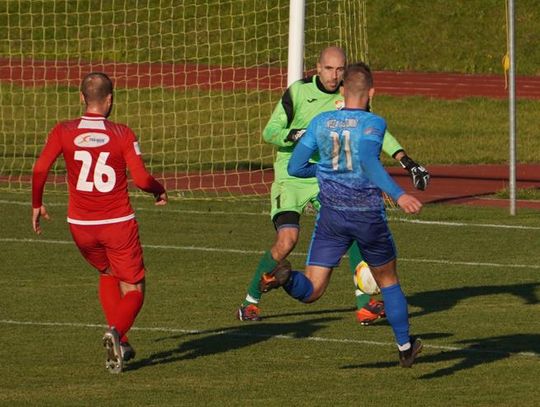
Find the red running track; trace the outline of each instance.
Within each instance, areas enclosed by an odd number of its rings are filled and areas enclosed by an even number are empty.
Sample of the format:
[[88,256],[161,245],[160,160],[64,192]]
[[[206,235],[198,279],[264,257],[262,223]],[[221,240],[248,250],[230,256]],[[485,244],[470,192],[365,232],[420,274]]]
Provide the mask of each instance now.
[[[135,87],[139,88],[156,87],[179,89],[190,87],[218,90],[231,90],[248,89],[281,91],[286,86],[286,69],[271,67],[253,67],[245,68],[223,67],[189,64],[149,63],[105,63],[83,62],[75,60],[55,61],[37,60],[21,58],[0,58],[0,82],[13,83],[24,86],[67,85],[78,87],[82,76],[91,71],[104,71],[112,76],[117,87]],[[378,93],[396,96],[407,96],[416,95],[436,98],[453,99],[471,97],[505,98],[508,94],[505,85],[504,75],[474,75],[442,73],[396,72],[377,71],[374,75]],[[518,76],[516,80],[516,94],[518,98],[540,99],[540,77]]]
[[[399,185],[409,193],[414,195],[424,203],[445,203],[462,204],[482,206],[509,207],[509,199],[496,199],[488,196],[509,187],[509,167],[505,165],[461,165],[439,166],[428,166],[431,176],[430,183],[426,191],[418,191],[413,188],[409,176],[400,168],[392,167],[387,169]],[[516,180],[517,188],[540,188],[540,164],[518,164],[516,171]],[[515,205],[519,208],[525,208],[540,209],[540,201],[518,200]]]
[[[269,67],[238,68],[183,64],[149,63],[138,64],[118,63],[95,63],[72,60],[60,61],[47,61],[19,58],[0,58],[0,82],[27,86],[66,85],[78,87],[82,76],[91,71],[104,71],[112,76],[117,87],[158,87],[180,89],[191,87],[220,90],[247,89],[282,91],[286,84],[286,73],[284,69]],[[482,199],[482,196],[489,195],[508,186],[508,166],[475,165],[471,166],[431,166],[432,181],[427,191],[421,192],[412,189],[408,176],[399,168],[389,168],[389,171],[400,185],[426,203],[439,202],[508,206],[508,200]],[[473,75],[438,73],[396,72],[374,72],[378,93],[397,96],[408,96],[415,95],[435,98],[454,99],[472,97],[506,98],[507,94],[504,75]],[[185,174],[167,179],[168,188],[178,190],[194,189],[243,194],[250,193],[267,193],[273,177],[272,170],[258,171],[236,171],[219,174]],[[516,80],[516,93],[518,98],[540,99],[540,77],[528,77],[518,76]],[[517,188],[540,187],[540,165],[519,165]],[[516,206],[540,208],[540,202],[518,201]],[[9,177],[0,177],[3,182]]]
[[[431,174],[431,180],[427,191],[419,191],[413,188],[408,174],[400,167],[390,167],[386,169],[401,187],[425,203],[442,203],[476,205],[486,206],[509,207],[509,201],[505,199],[495,199],[486,197],[507,187],[509,178],[508,166],[500,165],[451,165],[449,166],[432,166],[428,167]],[[267,194],[270,190],[270,186],[273,180],[273,169],[249,171],[230,171],[218,173],[190,173],[165,175],[160,181],[164,182],[169,190],[182,191],[204,191],[237,195],[254,194]],[[540,188],[540,165],[528,165],[520,164],[517,168],[517,188]],[[11,178],[4,176],[0,176],[0,182],[15,182],[28,184],[32,181],[29,176]],[[524,201],[516,201],[517,208],[527,208],[540,209],[540,201]],[[65,183],[64,177],[55,179],[55,182]]]
[[[509,207],[509,201],[505,199],[486,198],[496,192],[507,188],[509,183],[509,170],[507,165],[451,165],[449,166],[429,166],[431,177],[430,183],[426,191],[419,191],[413,188],[410,177],[407,172],[400,167],[392,167],[386,168],[397,183],[405,190],[427,204],[434,203],[442,203],[476,205],[486,206]],[[187,173],[166,179],[167,187],[176,190],[212,190],[235,194],[264,194],[269,192],[271,183],[273,179],[273,170],[268,170],[229,172],[217,174],[203,174],[196,176]],[[516,168],[517,188],[540,188],[540,165],[530,165],[521,164]],[[518,208],[527,208],[540,209],[540,201],[528,201],[524,200],[515,202]]]

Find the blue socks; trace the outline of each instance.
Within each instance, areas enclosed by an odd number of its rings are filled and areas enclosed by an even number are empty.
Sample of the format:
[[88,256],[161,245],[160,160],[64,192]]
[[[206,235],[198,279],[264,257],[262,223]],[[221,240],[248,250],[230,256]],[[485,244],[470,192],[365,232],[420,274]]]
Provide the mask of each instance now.
[[403,345],[409,342],[410,339],[409,334],[409,330],[408,311],[406,299],[399,284],[381,288],[381,291],[385,305],[386,317],[392,328],[398,345]]
[[313,292],[313,286],[311,282],[303,273],[296,271],[292,271],[289,279],[283,287],[288,294],[292,297],[302,302],[304,302],[310,297]]

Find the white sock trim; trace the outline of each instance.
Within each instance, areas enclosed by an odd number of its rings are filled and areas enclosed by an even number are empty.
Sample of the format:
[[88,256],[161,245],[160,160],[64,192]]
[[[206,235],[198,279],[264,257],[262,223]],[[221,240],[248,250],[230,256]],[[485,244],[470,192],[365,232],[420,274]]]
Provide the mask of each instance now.
[[402,345],[397,344],[399,351],[405,351],[411,348],[411,344],[412,343],[408,342]]
[[249,302],[254,304],[258,304],[259,303],[259,299],[256,299],[248,294],[245,299]]
[[366,295],[370,296],[369,295],[365,293],[358,289],[356,289],[355,292],[355,296],[357,297]]

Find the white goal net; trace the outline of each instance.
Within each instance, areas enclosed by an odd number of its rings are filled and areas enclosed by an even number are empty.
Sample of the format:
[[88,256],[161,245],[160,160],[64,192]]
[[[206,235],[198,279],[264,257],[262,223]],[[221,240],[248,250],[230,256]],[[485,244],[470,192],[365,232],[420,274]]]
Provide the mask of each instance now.
[[[138,135],[147,166],[158,179],[164,180],[168,189],[190,196],[266,194],[272,177],[273,148],[262,141],[261,132],[286,85],[289,0],[220,0],[171,2],[155,0],[63,0],[7,0],[0,3],[0,189],[14,191],[29,189],[32,166],[43,145],[48,132],[56,122],[79,116],[82,112],[78,94],[80,79],[90,71],[103,71],[111,76],[116,86],[115,106],[110,120],[128,124]],[[365,1],[329,0],[322,1],[308,0],[306,4],[305,35],[305,65],[308,70],[314,67],[320,48],[334,44],[344,47],[351,59],[367,59]],[[58,160],[49,179],[47,190],[65,190],[64,161]]]

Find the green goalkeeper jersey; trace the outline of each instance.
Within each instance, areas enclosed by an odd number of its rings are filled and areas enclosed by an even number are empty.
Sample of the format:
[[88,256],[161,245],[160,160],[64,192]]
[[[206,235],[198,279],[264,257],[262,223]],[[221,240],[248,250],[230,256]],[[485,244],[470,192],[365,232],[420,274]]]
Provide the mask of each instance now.
[[[288,141],[287,136],[292,129],[305,129],[316,115],[323,112],[340,109],[344,106],[344,101],[338,89],[333,92],[327,91],[320,81],[319,76],[315,75],[295,82],[285,91],[280,101],[276,106],[263,132],[263,137],[266,142],[276,145],[278,149],[276,159],[274,163],[275,181],[286,179],[297,179],[288,175],[287,168],[295,143]],[[383,145],[383,151],[390,156],[403,149],[396,139],[387,131],[384,136]]]

